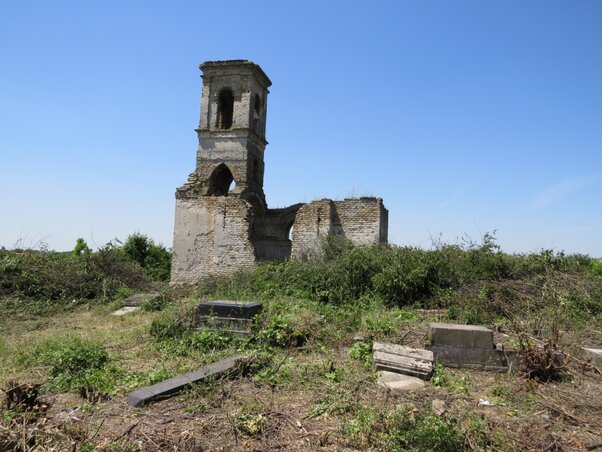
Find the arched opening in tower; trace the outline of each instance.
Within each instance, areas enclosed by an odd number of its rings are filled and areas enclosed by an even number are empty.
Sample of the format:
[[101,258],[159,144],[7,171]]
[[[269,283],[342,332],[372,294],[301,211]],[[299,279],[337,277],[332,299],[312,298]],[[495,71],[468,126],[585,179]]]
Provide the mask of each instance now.
[[209,196],[227,196],[228,192],[235,188],[236,183],[230,170],[225,164],[220,164],[213,172],[210,178],[208,193]]
[[232,90],[229,88],[225,88],[220,91],[218,101],[217,124],[218,129],[224,129],[226,130],[232,128],[233,118],[234,99]]

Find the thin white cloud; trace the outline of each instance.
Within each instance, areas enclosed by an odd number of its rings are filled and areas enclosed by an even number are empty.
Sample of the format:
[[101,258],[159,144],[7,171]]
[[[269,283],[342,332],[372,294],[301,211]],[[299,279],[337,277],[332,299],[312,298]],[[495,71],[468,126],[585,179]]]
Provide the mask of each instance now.
[[475,185],[474,182],[464,182],[457,187],[454,191],[450,197],[440,203],[437,207],[440,208],[446,207],[455,204],[464,194],[468,192],[471,187]]
[[582,190],[590,187],[600,182],[600,176],[583,176],[563,180],[553,185],[548,187],[541,191],[530,200],[528,204],[528,208],[535,209],[542,209],[557,203],[566,199],[572,195]]

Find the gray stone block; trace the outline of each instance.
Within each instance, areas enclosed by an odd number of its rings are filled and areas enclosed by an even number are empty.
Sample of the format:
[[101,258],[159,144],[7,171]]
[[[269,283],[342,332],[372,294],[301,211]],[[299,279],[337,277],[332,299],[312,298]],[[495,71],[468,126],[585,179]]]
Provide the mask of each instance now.
[[429,347],[433,353],[435,361],[440,363],[447,367],[466,368],[500,371],[507,371],[511,369],[518,369],[518,365],[520,361],[520,356],[518,352],[510,351],[503,351],[491,348],[491,349],[464,347],[458,347],[442,345],[434,345]]
[[142,388],[134,391],[128,395],[127,401],[130,406],[137,407],[155,400],[168,397],[178,393],[190,385],[201,381],[206,378],[223,374],[235,368],[237,361],[244,357],[242,355],[236,355],[208,365],[196,370],[166,380],[157,384]]
[[485,327],[476,325],[463,325],[443,323],[430,323],[428,334],[430,340],[430,344],[434,346],[445,346],[473,348],[494,349],[493,338],[493,331]]

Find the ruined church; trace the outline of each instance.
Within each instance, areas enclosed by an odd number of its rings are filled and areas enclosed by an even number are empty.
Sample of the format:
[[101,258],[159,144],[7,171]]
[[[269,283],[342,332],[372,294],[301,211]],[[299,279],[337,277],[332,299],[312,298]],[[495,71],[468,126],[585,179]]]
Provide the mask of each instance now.
[[193,283],[208,275],[227,275],[238,269],[254,265],[257,261],[282,259],[299,256],[318,247],[322,238],[330,234],[342,236],[358,244],[386,243],[388,233],[388,212],[380,198],[364,197],[336,201],[325,199],[278,209],[268,208],[263,188],[265,170],[264,154],[267,143],[265,135],[268,91],[271,81],[259,66],[247,60],[209,61],[200,65],[203,79],[200,122],[197,131],[199,142],[196,159],[196,167],[184,185],[176,190],[176,204],[171,282],[175,284]]

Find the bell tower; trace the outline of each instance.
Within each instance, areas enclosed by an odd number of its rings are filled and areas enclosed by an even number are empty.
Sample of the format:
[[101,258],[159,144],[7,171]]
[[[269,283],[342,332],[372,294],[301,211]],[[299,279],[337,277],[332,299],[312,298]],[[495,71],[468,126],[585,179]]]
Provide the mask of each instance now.
[[272,83],[259,66],[247,60],[209,61],[200,65],[203,81],[200,122],[197,131],[199,141],[195,172],[191,176],[196,196],[224,196],[245,198],[259,213],[266,212],[267,206],[263,189],[264,167],[264,151],[267,144],[265,136],[268,88]]

